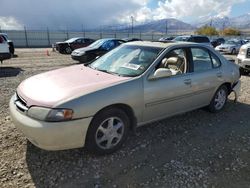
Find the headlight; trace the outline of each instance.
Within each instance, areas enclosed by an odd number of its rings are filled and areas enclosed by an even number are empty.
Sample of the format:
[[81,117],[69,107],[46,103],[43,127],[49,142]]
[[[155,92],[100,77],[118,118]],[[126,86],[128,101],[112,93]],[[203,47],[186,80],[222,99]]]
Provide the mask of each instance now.
[[245,55],[247,50],[248,49],[240,48],[239,54],[241,55]]
[[28,116],[34,118],[34,119],[43,120],[43,122],[46,118],[51,109],[49,108],[39,107],[35,106],[30,108],[29,109],[27,113]]
[[44,121],[50,121],[54,122],[61,121],[66,121],[72,119],[73,115],[73,110],[69,109],[53,109],[41,107],[34,106],[29,109],[27,115],[35,119],[41,120]]
[[73,110],[69,109],[52,109],[49,113],[46,118],[46,121],[51,121],[55,122],[60,121],[66,121],[72,119],[73,115]]

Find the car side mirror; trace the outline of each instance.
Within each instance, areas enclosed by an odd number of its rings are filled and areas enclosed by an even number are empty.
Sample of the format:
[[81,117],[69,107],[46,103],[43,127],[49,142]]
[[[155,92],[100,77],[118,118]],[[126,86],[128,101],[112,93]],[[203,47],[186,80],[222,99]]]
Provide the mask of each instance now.
[[172,76],[172,73],[170,69],[162,68],[158,68],[156,71],[149,76],[149,80],[153,80],[161,78],[164,78]]

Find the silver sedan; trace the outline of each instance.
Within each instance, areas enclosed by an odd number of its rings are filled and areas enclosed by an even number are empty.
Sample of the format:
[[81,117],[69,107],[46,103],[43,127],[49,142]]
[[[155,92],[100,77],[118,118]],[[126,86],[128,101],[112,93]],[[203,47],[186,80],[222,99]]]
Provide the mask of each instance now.
[[132,42],[120,46],[94,61],[88,66],[76,65],[40,74],[27,79],[19,85],[16,92],[10,101],[10,110],[13,122],[26,136],[34,145],[47,150],[57,150],[81,147],[85,146],[90,151],[101,154],[111,153],[120,148],[126,139],[130,130],[142,125],[178,114],[206,106],[212,112],[216,113],[223,109],[227,101],[227,97],[231,92],[235,92],[236,100],[239,93],[240,85],[239,67],[226,59],[210,47],[205,45],[189,43]]

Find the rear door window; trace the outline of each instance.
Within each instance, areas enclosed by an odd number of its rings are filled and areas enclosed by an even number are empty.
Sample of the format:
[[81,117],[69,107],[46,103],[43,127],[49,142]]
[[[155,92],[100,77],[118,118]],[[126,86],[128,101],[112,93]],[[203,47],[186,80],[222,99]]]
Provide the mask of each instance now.
[[192,57],[193,61],[193,70],[194,72],[198,72],[210,70],[213,68],[212,61],[210,57],[210,55],[208,51],[208,50],[201,48],[191,48]]
[[209,41],[210,40],[206,37],[194,37],[194,41],[198,43],[208,43]]

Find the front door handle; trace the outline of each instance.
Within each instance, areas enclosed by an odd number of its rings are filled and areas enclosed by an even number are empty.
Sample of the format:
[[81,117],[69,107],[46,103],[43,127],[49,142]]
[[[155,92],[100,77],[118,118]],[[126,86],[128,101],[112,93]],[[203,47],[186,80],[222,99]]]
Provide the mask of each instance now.
[[216,75],[217,77],[221,78],[222,76],[222,72],[217,72]]
[[186,85],[191,85],[191,79],[185,79],[184,82]]

